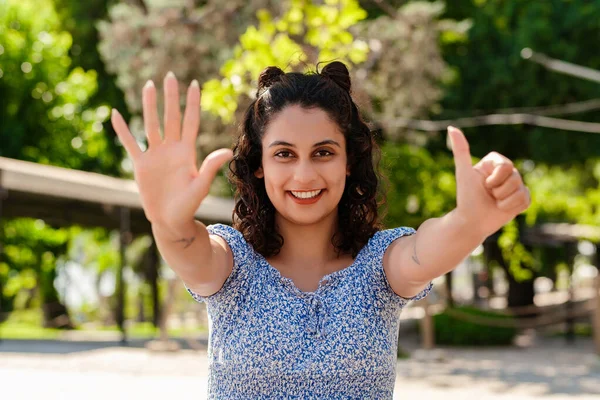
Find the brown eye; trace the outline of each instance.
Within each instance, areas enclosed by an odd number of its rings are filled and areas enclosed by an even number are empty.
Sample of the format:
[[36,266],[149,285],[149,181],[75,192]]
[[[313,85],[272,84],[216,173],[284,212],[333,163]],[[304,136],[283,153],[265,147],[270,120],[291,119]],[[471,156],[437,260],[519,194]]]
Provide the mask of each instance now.
[[288,151],[281,151],[277,153],[276,152],[275,157],[282,158],[290,158],[290,156],[292,153]]
[[334,154],[327,150],[320,150],[315,153],[321,157],[324,157],[329,156]]

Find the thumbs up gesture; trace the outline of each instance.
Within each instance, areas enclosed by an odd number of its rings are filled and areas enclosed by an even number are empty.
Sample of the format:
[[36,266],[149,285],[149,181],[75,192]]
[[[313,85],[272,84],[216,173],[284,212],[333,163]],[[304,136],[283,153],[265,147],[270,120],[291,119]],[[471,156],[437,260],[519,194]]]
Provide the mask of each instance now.
[[480,232],[486,237],[492,234],[529,207],[531,200],[528,188],[524,185],[521,175],[509,159],[496,152],[491,152],[474,165],[472,163],[469,145],[463,133],[458,128],[448,127],[448,133],[451,140],[456,172],[457,192],[457,205],[456,212],[474,229]]

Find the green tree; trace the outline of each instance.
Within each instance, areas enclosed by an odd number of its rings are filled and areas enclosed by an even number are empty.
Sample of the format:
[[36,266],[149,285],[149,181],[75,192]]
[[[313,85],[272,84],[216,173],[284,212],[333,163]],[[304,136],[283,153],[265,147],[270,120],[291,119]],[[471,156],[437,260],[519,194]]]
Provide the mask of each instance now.
[[[598,36],[600,28],[596,22],[600,14],[600,4],[582,0],[554,0],[542,2],[487,0],[473,0],[460,2],[450,2],[442,17],[460,20],[469,19],[472,24],[465,41],[441,40],[443,55],[452,72],[444,83],[445,92],[438,110],[432,108],[431,119],[447,119],[488,113],[496,110],[519,107],[539,107],[564,104],[599,97],[600,85],[550,71],[540,65],[521,59],[521,49],[528,47],[556,58],[593,68],[600,68],[600,58],[588,38]],[[519,164],[533,195],[533,204],[519,223],[509,225],[499,237],[497,250],[491,251],[508,272],[516,287],[520,284],[523,292],[533,293],[531,279],[539,274],[553,276],[555,267],[565,262],[565,252],[523,246],[521,242],[524,227],[535,223],[550,222],[592,223],[597,220],[596,213],[598,179],[590,175],[600,148],[600,136],[586,133],[569,132],[526,125],[484,126],[465,129],[474,155],[482,156],[491,150],[499,151],[514,160],[529,160]],[[431,136],[427,146],[437,159],[437,154],[445,151],[445,133]],[[598,112],[589,112],[560,117],[594,122],[598,120]],[[523,304],[532,304],[531,297],[517,301]]]
[[445,8],[444,2],[411,1],[396,9],[388,5],[385,13],[374,13],[353,28],[358,38],[369,44],[368,59],[359,65],[353,72],[353,82],[358,89],[356,93],[366,114],[380,127],[385,138],[398,142],[406,142],[422,146],[426,143],[429,135],[396,126],[395,121],[399,118],[424,118],[440,109],[439,103],[443,95],[442,84],[452,78],[452,70],[443,58],[440,46],[441,42],[463,43],[466,39],[466,32],[470,26],[469,21],[457,21],[441,18]]
[[[120,157],[115,154],[114,147],[103,131],[103,123],[109,118],[110,108],[104,104],[89,105],[98,85],[96,72],[73,66],[69,53],[72,46],[72,36],[63,29],[53,2],[49,0],[33,1],[8,0],[0,4],[0,98],[2,102],[0,109],[0,142],[0,155],[45,164],[109,174],[117,174],[120,168]],[[37,300],[44,310],[46,322],[57,321],[56,316],[67,315],[66,308],[60,302],[54,286],[57,261],[65,254],[69,236],[64,230],[48,227],[41,221],[17,219],[2,222],[2,241],[5,246],[0,267],[0,293],[3,311],[11,310],[15,304],[25,306]],[[68,319],[60,325],[70,326]],[[23,296],[24,301],[18,301],[18,296]]]
[[110,147],[102,125],[109,117],[110,109],[105,105],[90,107],[87,102],[97,89],[96,72],[71,67],[69,52],[72,42],[71,34],[62,30],[58,16],[51,0],[29,1],[8,0],[0,4],[0,96],[3,100],[3,105],[0,109],[0,140],[3,144],[0,150],[2,156],[65,167],[103,173],[117,171],[119,161],[115,154],[108,151]]
[[454,174],[454,166],[451,154],[439,154],[436,158],[426,149],[412,145],[400,145],[386,142],[382,147],[382,155],[381,166],[388,185],[386,222],[386,226],[408,226],[417,227],[427,219],[440,216],[452,210],[456,205],[456,182]]
[[273,65],[294,70],[312,70],[316,62],[336,59],[355,64],[365,61],[368,50],[367,45],[364,41],[355,39],[347,29],[366,17],[366,13],[355,0],[332,0],[321,3],[303,0],[293,0],[280,18],[274,17],[269,11],[262,9],[257,12],[259,22],[258,26],[251,26],[242,34],[234,51],[233,57],[226,61],[220,71],[222,77],[208,81],[204,86],[204,103],[207,110],[212,112],[229,122],[237,108],[241,96],[248,98],[248,93],[252,93],[259,73],[267,66]]
[[[130,122],[132,132],[141,144],[145,142],[141,118],[141,89],[148,79],[154,80],[159,88],[167,71],[172,70],[185,85],[196,78],[203,87],[203,113],[198,145],[198,157],[202,158],[207,152],[217,148],[230,146],[236,129],[232,121],[238,119],[253,93],[252,88],[260,70],[269,65],[301,69],[302,62],[315,63],[322,57],[352,59],[358,63],[367,51],[365,42],[355,40],[345,29],[366,16],[355,0],[334,0],[320,1],[294,0],[283,2],[267,0],[248,2],[237,0],[228,2],[225,7],[219,0],[209,0],[201,2],[177,2],[166,7],[164,2],[154,1],[137,2],[138,4],[117,4],[109,9],[109,20],[97,24],[101,36],[100,51],[109,72],[117,75],[117,83],[125,94],[129,111],[134,115]],[[182,103],[186,92],[182,91]]]
[[[456,19],[470,18],[473,22],[466,42],[443,42],[444,59],[453,66],[455,79],[449,82],[442,104],[443,110],[434,118],[439,119],[452,118],[506,108],[557,105],[600,97],[600,85],[545,69],[544,67],[521,58],[521,50],[527,47],[563,60],[596,69],[600,69],[600,55],[592,38],[600,35],[600,3],[583,0],[553,0],[540,2],[523,0],[474,0],[450,3],[444,16]],[[475,154],[482,157],[491,148],[513,159],[529,159],[550,164],[565,164],[600,156],[600,135],[564,131],[525,125],[515,126],[483,126],[466,130]],[[589,112],[568,117],[593,122],[600,121],[599,112]],[[441,137],[436,143],[439,148],[444,145]]]
[[[62,29],[68,32],[72,38],[72,44],[69,50],[72,68],[79,67],[86,71],[92,70],[96,72],[97,88],[88,99],[87,107],[111,106],[122,110],[126,118],[129,118],[123,92],[117,87],[114,75],[108,73],[98,51],[99,40],[100,40],[96,24],[107,17],[109,5],[114,4],[118,0],[89,0],[84,2],[69,0],[53,0]],[[107,175],[121,176],[123,172],[119,164],[125,153],[119,142],[115,138],[111,123],[107,120],[103,123],[104,133],[107,137],[107,152],[115,155],[117,162],[113,167],[102,172]]]
[[46,325],[57,327],[72,327],[66,308],[59,299],[54,283],[56,276],[56,264],[59,259],[64,258],[70,237],[67,229],[54,229],[46,225],[43,221],[24,218],[17,218],[3,223],[3,233],[2,237],[3,251],[0,255],[0,290],[1,312],[12,312],[15,308],[22,309],[36,305],[42,307]]
[[[282,2],[271,0],[258,0],[250,2],[235,0],[224,3],[219,0],[193,1],[175,1],[144,0],[140,1],[119,2],[109,7],[107,18],[96,24],[100,36],[99,53],[106,66],[106,71],[116,77],[116,85],[123,91],[128,110],[132,116],[129,122],[132,132],[144,147],[145,139],[141,114],[141,90],[147,80],[152,79],[158,88],[162,87],[163,78],[168,71],[173,71],[183,85],[187,85],[196,78],[201,84],[217,76],[223,63],[232,56],[234,46],[247,27],[257,22],[256,11],[264,7],[278,13],[282,8]],[[211,113],[203,112],[198,145],[198,157],[202,158],[208,151],[231,145],[234,126],[225,123]],[[159,109],[162,109],[162,96],[159,96]],[[182,105],[185,100],[185,90],[182,90]]]

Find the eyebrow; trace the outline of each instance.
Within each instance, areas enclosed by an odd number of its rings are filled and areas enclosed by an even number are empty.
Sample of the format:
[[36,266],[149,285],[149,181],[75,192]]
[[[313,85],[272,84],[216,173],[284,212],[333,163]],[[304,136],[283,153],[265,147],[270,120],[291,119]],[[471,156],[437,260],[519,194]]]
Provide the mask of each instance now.
[[[341,148],[340,144],[334,140],[328,139],[317,143],[312,146],[316,147],[329,144],[329,145],[333,145],[337,146]],[[280,145],[292,147],[296,147],[295,145],[288,142],[278,140],[273,142],[269,145],[269,148],[272,147]]]

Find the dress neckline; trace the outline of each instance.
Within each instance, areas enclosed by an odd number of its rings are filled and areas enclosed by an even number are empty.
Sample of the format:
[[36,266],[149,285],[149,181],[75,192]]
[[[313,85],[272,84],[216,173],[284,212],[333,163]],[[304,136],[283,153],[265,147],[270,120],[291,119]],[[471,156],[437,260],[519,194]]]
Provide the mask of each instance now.
[[341,269],[325,275],[321,278],[315,291],[303,291],[298,288],[291,278],[283,276],[279,270],[269,263],[263,255],[257,252],[255,252],[261,262],[277,279],[283,283],[299,296],[303,297],[307,297],[315,295],[323,290],[323,288],[330,286],[332,282],[336,281],[343,276],[349,273],[353,270],[358,267],[358,262],[361,256],[368,244],[365,244],[359,252],[351,264]]

